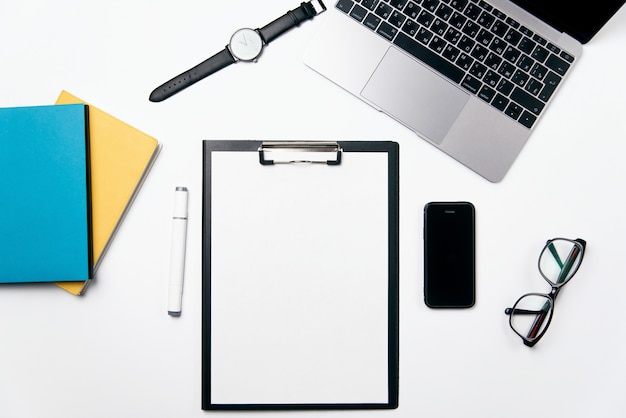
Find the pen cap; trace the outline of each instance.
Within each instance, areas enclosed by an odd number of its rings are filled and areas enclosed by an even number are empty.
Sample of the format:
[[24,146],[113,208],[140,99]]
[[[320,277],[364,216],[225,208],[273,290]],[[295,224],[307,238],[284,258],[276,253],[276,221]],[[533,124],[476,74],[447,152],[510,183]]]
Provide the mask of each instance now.
[[174,201],[174,205],[173,218],[177,218],[186,219],[188,215],[188,191],[186,187],[182,187],[178,186],[180,187],[176,187]]

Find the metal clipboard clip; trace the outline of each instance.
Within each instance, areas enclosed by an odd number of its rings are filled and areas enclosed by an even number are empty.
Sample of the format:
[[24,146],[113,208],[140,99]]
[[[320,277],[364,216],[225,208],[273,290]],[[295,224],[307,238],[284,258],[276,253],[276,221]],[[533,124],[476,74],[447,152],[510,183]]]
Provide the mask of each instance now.
[[341,162],[341,155],[343,151],[338,142],[264,142],[258,147],[259,155],[259,160],[261,165],[287,164],[296,163],[316,163],[331,165],[339,165]]

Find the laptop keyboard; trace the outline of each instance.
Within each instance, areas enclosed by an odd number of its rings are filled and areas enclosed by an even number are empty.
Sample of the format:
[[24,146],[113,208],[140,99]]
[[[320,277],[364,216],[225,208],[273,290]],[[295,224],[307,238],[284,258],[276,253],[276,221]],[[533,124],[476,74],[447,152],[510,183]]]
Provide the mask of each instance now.
[[482,0],[338,0],[336,8],[423,62],[470,93],[489,103],[494,107],[528,128],[532,127],[563,77],[574,61],[574,57]]

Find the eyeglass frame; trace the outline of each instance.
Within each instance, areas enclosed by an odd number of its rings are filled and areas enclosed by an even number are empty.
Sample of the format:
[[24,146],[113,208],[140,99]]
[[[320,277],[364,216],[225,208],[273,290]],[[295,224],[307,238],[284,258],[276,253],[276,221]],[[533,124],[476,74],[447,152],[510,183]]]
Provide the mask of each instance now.
[[[513,304],[513,308],[506,308],[504,313],[509,316],[509,325],[514,332],[521,337],[526,346],[533,347],[543,336],[547,330],[552,320],[554,308],[555,300],[561,288],[570,281],[577,272],[582,263],[586,247],[586,240],[579,238],[573,239],[561,238],[554,238],[548,240],[540,253],[538,261],[538,268],[541,275],[548,283],[552,288],[550,293],[541,293],[533,292],[524,294]],[[559,276],[567,277],[569,274],[569,279],[554,283],[547,278],[541,267],[541,260],[544,253],[554,241],[567,241],[573,244],[574,248],[578,248],[580,252],[580,260],[571,274],[570,273],[572,266],[569,266],[566,270],[562,270]],[[552,311],[544,328],[536,337],[526,337],[518,332],[514,327],[512,323],[514,309],[521,300],[529,296],[539,296],[547,298],[550,304],[549,310],[544,313],[539,314],[532,327],[528,335],[536,334],[543,324],[546,314]],[[568,259],[575,259],[579,256],[577,252],[576,254],[568,256]],[[550,251],[554,256],[554,251]],[[530,314],[531,312],[525,312]]]

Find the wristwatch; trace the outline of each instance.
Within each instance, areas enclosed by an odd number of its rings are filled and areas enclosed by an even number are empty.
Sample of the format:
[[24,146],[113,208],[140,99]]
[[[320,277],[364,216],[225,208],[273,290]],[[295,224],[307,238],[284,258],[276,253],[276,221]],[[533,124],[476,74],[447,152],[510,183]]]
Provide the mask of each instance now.
[[258,29],[242,28],[233,34],[228,45],[221,51],[194,67],[170,80],[153,90],[149,98],[151,102],[159,102],[164,100],[210,75],[230,65],[240,61],[247,62],[256,62],[264,47],[279,36],[291,29],[298,26],[303,22],[309,20],[327,9],[321,0],[312,0],[303,3],[297,8],[288,12],[284,15],[263,27]]

